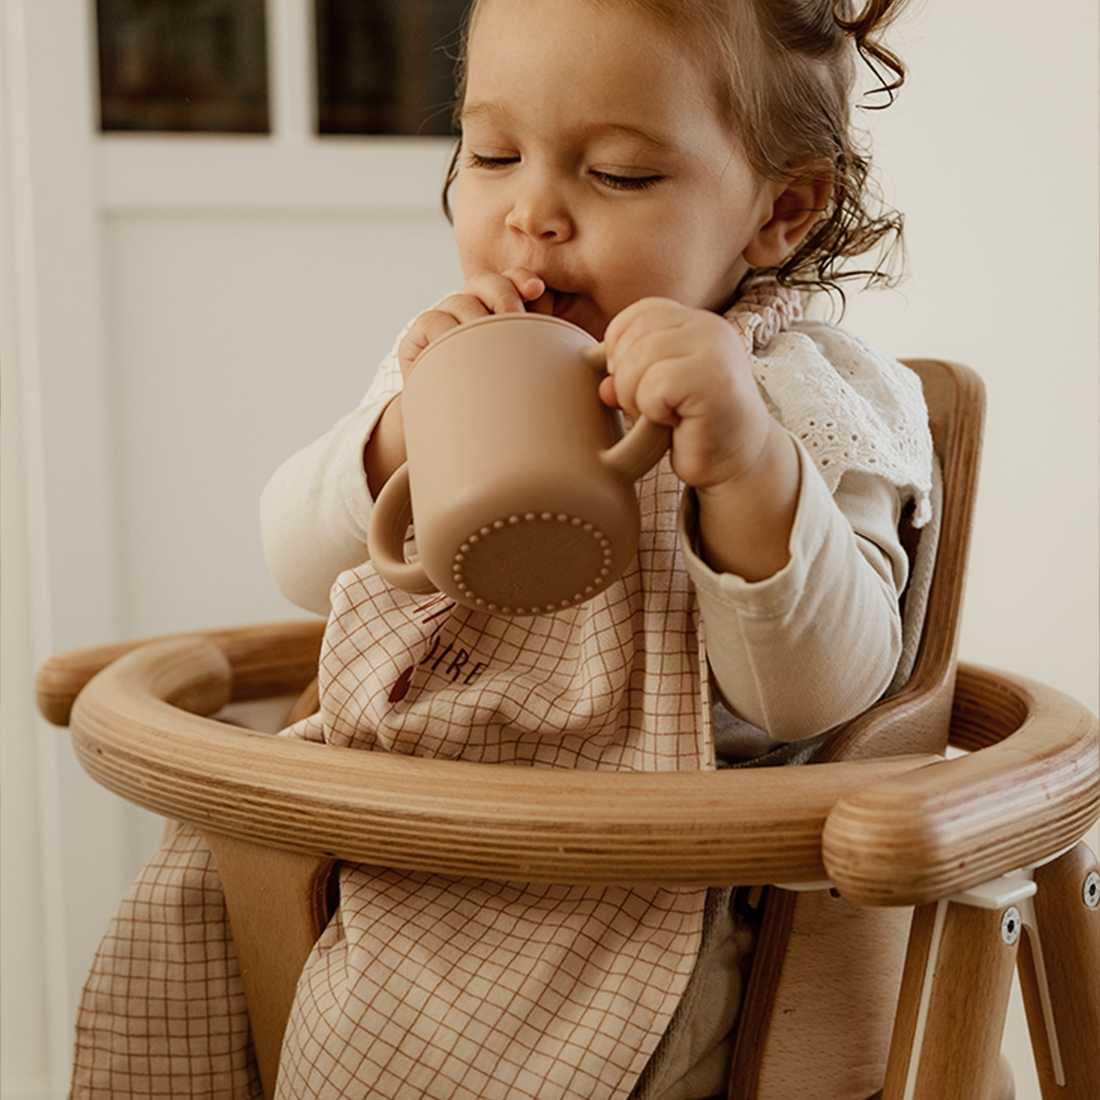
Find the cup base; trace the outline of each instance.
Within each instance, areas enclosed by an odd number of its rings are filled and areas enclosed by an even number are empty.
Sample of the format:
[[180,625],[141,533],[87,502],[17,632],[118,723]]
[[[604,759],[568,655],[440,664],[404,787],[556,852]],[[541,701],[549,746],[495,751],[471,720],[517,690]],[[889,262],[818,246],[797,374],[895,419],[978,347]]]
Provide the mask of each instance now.
[[452,564],[453,584],[465,604],[499,615],[522,616],[550,613],[566,609],[592,597],[618,577],[615,549],[610,539],[593,523],[584,518],[563,513],[529,512],[497,519],[472,532],[459,547]]

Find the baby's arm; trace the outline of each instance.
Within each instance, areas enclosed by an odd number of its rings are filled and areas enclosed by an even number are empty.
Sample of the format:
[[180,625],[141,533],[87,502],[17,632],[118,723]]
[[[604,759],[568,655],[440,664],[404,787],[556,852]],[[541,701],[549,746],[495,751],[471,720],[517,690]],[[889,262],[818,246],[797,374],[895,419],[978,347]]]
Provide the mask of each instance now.
[[380,419],[401,389],[401,375],[395,350],[381,366],[362,404],[318,439],[286,460],[273,474],[263,492],[260,503],[261,534],[265,561],[278,590],[293,603],[321,615],[328,615],[330,589],[338,574],[361,564],[367,559],[366,536],[371,504],[364,468],[364,448]]
[[610,375],[603,397],[673,427],[671,464],[692,490],[690,569],[700,599],[712,672],[732,710],[780,740],[795,740],[820,732],[857,714],[881,695],[890,681],[900,653],[899,596],[908,563],[897,536],[901,494],[883,477],[851,473],[832,495],[805,451],[769,412],[757,386],[740,334],[722,316],[651,298],[626,309],[609,326],[606,337]]
[[[908,561],[897,533],[902,496],[887,480],[867,473],[849,472],[832,495],[804,450],[798,448],[802,471],[802,489],[790,542],[790,561],[778,574],[754,585],[735,575],[718,573],[689,550],[686,563],[698,594],[712,676],[731,711],[781,740],[796,740],[826,730],[858,714],[882,695],[893,675],[901,650],[901,622],[897,598],[906,581]],[[686,515],[686,530],[692,530],[692,516]]]

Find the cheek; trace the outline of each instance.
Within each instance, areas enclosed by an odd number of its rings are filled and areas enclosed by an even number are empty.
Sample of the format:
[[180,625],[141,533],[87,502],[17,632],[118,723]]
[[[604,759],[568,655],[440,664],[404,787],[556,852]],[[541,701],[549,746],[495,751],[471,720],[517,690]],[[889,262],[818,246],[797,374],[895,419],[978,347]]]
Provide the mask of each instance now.
[[466,230],[466,225],[459,220],[457,215],[455,219],[454,238],[459,262],[464,278],[469,279],[476,270],[477,264]]
[[700,252],[708,242],[708,234],[695,232],[695,227],[689,224],[679,223],[674,225],[660,224],[653,225],[643,232],[633,234],[619,251],[620,262],[617,266],[616,279],[628,294],[634,296],[666,296],[678,299],[690,293],[692,283],[698,272]]
[[491,230],[493,220],[484,197],[477,193],[477,188],[467,183],[463,186],[463,178],[460,174],[453,191],[453,217],[454,237],[461,267],[466,277],[491,267],[491,252],[495,237]]

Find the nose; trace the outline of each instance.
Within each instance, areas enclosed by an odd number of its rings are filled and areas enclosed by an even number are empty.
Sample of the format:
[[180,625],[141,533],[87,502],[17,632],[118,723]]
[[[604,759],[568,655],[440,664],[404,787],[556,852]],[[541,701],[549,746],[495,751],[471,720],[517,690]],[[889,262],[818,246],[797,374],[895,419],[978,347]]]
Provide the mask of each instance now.
[[532,175],[517,183],[511,207],[506,217],[506,224],[508,228],[535,240],[547,242],[564,241],[573,235],[574,227],[562,190],[551,180],[541,176]]

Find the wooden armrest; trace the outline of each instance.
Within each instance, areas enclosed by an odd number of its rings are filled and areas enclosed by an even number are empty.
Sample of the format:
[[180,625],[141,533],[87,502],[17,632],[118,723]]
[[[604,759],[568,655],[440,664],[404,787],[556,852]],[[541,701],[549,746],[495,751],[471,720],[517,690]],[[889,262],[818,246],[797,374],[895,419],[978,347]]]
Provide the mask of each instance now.
[[952,717],[952,745],[974,751],[848,794],[832,809],[823,834],[823,859],[832,881],[844,896],[866,905],[914,905],[934,901],[1046,859],[1077,841],[1100,816],[1100,741],[1096,716],[1067,695],[1029,679],[960,664]]
[[141,806],[203,828],[289,850],[388,866],[501,879],[572,883],[701,885],[821,880],[821,830],[829,810],[843,794],[929,763],[934,757],[903,757],[786,769],[677,773],[617,773],[511,767],[373,753],[250,733],[179,710],[165,700],[210,713],[230,695],[231,664],[216,644],[197,637],[161,641],[133,650],[99,673],[79,695],[71,715],[72,740],[84,768],[101,784]]
[[[214,643],[222,650],[232,667],[233,701],[241,701],[301,692],[316,675],[324,627],[322,619],[205,631],[199,635]],[[100,671],[124,655],[151,642],[168,640],[162,637],[74,650],[54,656],[42,666],[36,678],[36,699],[40,711],[51,724],[68,727],[73,702],[87,683]]]

